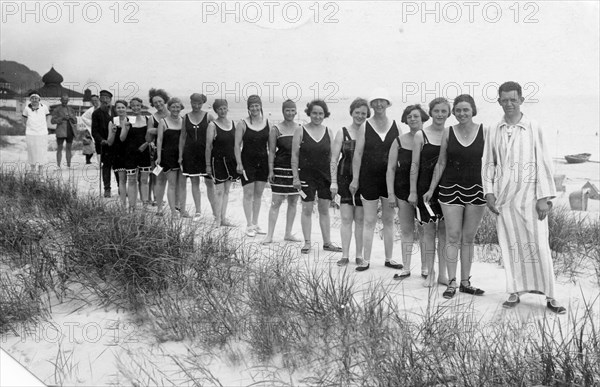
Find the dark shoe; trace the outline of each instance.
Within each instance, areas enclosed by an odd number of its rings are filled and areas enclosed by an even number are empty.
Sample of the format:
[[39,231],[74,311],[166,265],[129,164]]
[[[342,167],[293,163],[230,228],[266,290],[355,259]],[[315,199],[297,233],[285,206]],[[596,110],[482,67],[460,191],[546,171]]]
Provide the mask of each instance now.
[[449,284],[447,288],[443,293],[443,298],[448,299],[450,299],[454,297],[456,290],[456,281],[454,278],[449,281]]
[[511,294],[507,300],[502,304],[503,308],[508,308],[506,309],[514,308],[520,301],[519,296],[516,294]]
[[355,271],[360,272],[362,272],[368,270],[370,266],[370,263],[365,261],[363,261],[363,263],[359,266],[356,267]]
[[104,198],[110,198],[111,196],[111,190],[109,189],[105,189],[104,192]]
[[401,280],[410,277],[411,274],[409,270],[403,270],[403,271],[399,273],[394,275],[393,279],[397,280]]
[[343,258],[338,261],[337,262],[337,266],[346,266],[349,262],[349,258]]
[[402,269],[404,267],[402,263],[398,264],[393,263],[390,261],[386,261],[385,263],[385,267],[388,267],[394,269]]
[[553,300],[547,301],[547,307],[553,312],[560,315],[565,314],[566,314],[566,308],[562,306],[559,305],[556,300],[552,299]]
[[[311,248],[310,245],[310,241],[305,241],[305,243],[304,247],[301,248],[301,254],[308,254]],[[306,247],[307,246],[309,247]]]
[[327,251],[336,252],[342,252],[342,248],[338,246],[337,247],[334,243],[330,242],[331,243],[325,244],[323,246],[323,250]]
[[459,291],[463,293],[465,293],[473,295],[483,295],[484,291],[481,289],[473,287],[470,283],[470,280],[465,280],[467,281],[467,285],[463,285],[464,280],[463,282],[462,280],[461,283],[459,287]]

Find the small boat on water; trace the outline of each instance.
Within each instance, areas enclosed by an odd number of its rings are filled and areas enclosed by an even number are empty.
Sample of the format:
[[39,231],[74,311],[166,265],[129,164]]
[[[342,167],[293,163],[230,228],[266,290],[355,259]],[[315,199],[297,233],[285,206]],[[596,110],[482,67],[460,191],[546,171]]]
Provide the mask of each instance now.
[[582,153],[578,154],[568,155],[564,156],[567,162],[568,163],[572,164],[583,163],[588,161],[591,155],[590,153]]

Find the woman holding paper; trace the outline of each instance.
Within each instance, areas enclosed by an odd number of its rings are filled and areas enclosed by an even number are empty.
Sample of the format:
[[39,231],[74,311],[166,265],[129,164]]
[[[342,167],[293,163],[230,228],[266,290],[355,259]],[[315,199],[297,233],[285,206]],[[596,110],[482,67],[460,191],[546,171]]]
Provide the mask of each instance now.
[[216,99],[213,104],[213,110],[219,117],[209,124],[207,130],[206,148],[205,157],[207,174],[213,178],[215,186],[215,222],[216,226],[220,226],[231,227],[235,225],[226,219],[226,214],[231,184],[239,178],[236,169],[236,162],[234,149],[235,143],[235,125],[232,120],[227,118],[228,110],[228,102],[224,99]]
[[[150,150],[152,166],[153,170],[156,165],[156,139],[159,122],[169,115],[166,104],[169,99],[169,97],[165,90],[159,89],[151,88],[149,92],[149,97],[150,105],[156,109],[156,112],[151,116],[152,120],[151,124],[148,128],[146,141],[150,143]],[[157,175],[151,173],[149,181],[149,192],[150,200],[154,194],[154,200],[162,202],[164,198],[164,187],[166,183],[166,176],[161,173]],[[157,192],[158,190],[156,182],[161,179],[163,182],[163,188],[161,192]],[[156,198],[160,193],[160,199]],[[154,206],[157,203],[152,202]]]
[[108,136],[107,140],[108,144],[111,148],[111,152],[114,156],[112,165],[114,172],[118,174],[119,181],[118,182],[119,186],[118,189],[120,200],[124,210],[126,207],[127,193],[126,162],[126,158],[124,150],[124,144],[121,138],[121,134],[123,130],[127,131],[131,125],[127,116],[127,102],[123,100],[119,100],[115,102],[115,110],[117,114],[109,124],[108,129]]
[[269,175],[268,159],[269,123],[263,116],[262,103],[259,95],[251,95],[247,100],[248,117],[239,121],[235,133],[235,154],[237,166],[237,173],[242,177],[243,197],[243,208],[247,223],[246,236],[253,237],[259,234],[267,234],[258,227],[258,218],[262,200],[262,195]]
[[[437,282],[447,285],[447,271],[445,255],[445,244],[446,238],[444,217],[440,206],[437,201],[438,191],[433,191],[429,200],[424,201],[423,195],[429,188],[432,179],[433,171],[439,156],[441,140],[445,129],[444,125],[450,114],[451,108],[449,102],[444,98],[436,98],[429,103],[429,114],[432,119],[432,124],[418,132],[414,136],[412,152],[412,161],[410,173],[410,192],[407,201],[416,208],[415,215],[422,226],[421,250],[426,256],[425,260],[428,275],[423,286],[432,287]],[[436,232],[438,240],[437,248],[439,263],[439,275],[436,279],[436,273],[434,268],[436,247]]]
[[[170,98],[167,104],[170,115],[164,118],[159,122],[157,136],[157,159],[156,163],[162,168],[162,172],[166,174],[168,183],[167,197],[172,216],[177,216],[177,209],[178,199],[183,189],[185,189],[185,181],[179,163],[179,140],[183,126],[183,119],[179,114],[184,107],[179,98]],[[159,178],[157,186],[157,192],[164,192],[165,188],[165,181]],[[157,215],[162,215],[162,195],[157,193],[158,199],[158,210]],[[181,216],[186,217],[190,217],[184,208],[180,208]]]
[[448,299],[454,297],[457,287],[456,280],[457,260],[460,249],[461,273],[460,292],[475,295],[482,295],[484,291],[471,285],[470,280],[471,265],[474,252],[474,239],[483,215],[486,203],[483,193],[481,172],[484,143],[484,134],[483,125],[472,122],[477,113],[477,109],[473,98],[469,95],[463,93],[454,99],[452,111],[458,121],[457,125],[443,130],[440,153],[429,189],[423,196],[425,203],[434,200],[434,194],[439,181],[439,199],[446,223],[446,254],[449,282],[443,297]]

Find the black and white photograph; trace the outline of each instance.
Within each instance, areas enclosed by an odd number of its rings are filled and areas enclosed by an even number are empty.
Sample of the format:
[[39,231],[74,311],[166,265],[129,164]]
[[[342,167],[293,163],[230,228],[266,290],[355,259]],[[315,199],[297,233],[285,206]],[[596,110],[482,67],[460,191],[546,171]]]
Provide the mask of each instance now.
[[0,386],[600,386],[600,3],[596,1],[163,1],[0,1]]

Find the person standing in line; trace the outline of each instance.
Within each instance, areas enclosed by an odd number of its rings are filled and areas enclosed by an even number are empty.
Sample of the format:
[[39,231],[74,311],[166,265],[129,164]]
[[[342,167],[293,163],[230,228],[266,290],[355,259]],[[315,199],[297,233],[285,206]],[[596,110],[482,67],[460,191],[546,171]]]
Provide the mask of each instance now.
[[[167,102],[170,98],[166,91],[162,89],[151,88],[149,91],[149,97],[150,105],[157,110],[152,116],[152,124],[148,126],[146,141],[150,143],[151,166],[152,170],[157,165],[156,160],[157,154],[156,139],[158,131],[158,126],[160,121],[168,116],[169,112],[167,109]],[[154,173],[150,174],[149,185],[149,199],[154,206],[159,201],[162,203],[164,199],[164,187],[166,184],[166,176],[162,171],[157,177]],[[157,181],[161,182],[163,189],[159,191],[157,188]],[[158,198],[157,192],[160,192],[160,198]]]
[[[390,205],[399,207],[398,216],[400,222],[401,236],[403,271],[395,278],[400,279],[410,276],[411,263],[414,243],[415,221],[416,216],[415,208],[408,200],[410,193],[410,185],[413,148],[417,134],[423,129],[423,123],[429,119],[429,115],[422,109],[420,104],[407,106],[402,115],[401,122],[409,126],[410,131],[398,137],[391,146],[388,161],[387,177],[388,197],[395,197],[395,202],[390,200]],[[421,252],[421,274],[426,280],[430,272],[430,266],[427,260],[426,248],[422,245]],[[432,269],[431,274],[436,276]],[[420,241],[423,242],[423,236]]]
[[439,196],[438,200],[441,205],[446,225],[446,253],[449,281],[447,290],[442,295],[448,299],[454,296],[456,288],[456,272],[457,262],[460,249],[461,273],[460,292],[475,295],[483,295],[484,291],[471,285],[470,280],[471,267],[474,255],[474,239],[482,218],[485,204],[481,175],[481,161],[484,145],[484,134],[483,125],[474,123],[472,118],[478,114],[474,99],[469,94],[458,95],[454,100],[452,111],[457,120],[458,124],[445,130],[439,157],[429,191],[423,196],[426,203],[430,200],[433,192],[439,181]]
[[224,99],[216,99],[213,104],[213,111],[219,116],[208,125],[207,131],[206,148],[205,157],[207,174],[214,179],[215,189],[215,225],[218,227],[234,227],[235,225],[226,218],[230,190],[232,183],[238,179],[236,161],[234,148],[235,146],[235,123],[227,118],[228,110],[228,102]]
[[331,163],[331,174],[332,178],[331,189],[332,197],[339,193],[340,197],[340,211],[342,224],[340,230],[342,242],[342,258],[337,262],[337,266],[346,266],[349,262],[349,253],[352,234],[352,223],[355,223],[355,238],[356,256],[355,261],[357,265],[362,264],[363,240],[363,231],[364,213],[362,203],[358,192],[353,195],[350,193],[349,186],[352,179],[352,161],[359,129],[370,116],[370,111],[367,100],[358,97],[350,104],[350,114],[352,118],[352,124],[337,132],[333,145]]
[[[118,176],[118,191],[122,207],[124,211],[127,209],[126,202],[128,196],[127,187],[127,180],[126,161],[128,157],[125,153],[126,146],[125,141],[130,125],[127,115],[127,102],[123,100],[116,100],[115,105],[116,115],[108,125],[109,135],[107,140],[108,144],[111,148],[111,152],[113,156],[112,165],[114,171]],[[132,209],[132,199],[130,195],[130,209]],[[134,192],[134,201],[136,195]],[[125,136],[121,135],[125,132]]]
[[[208,125],[215,119],[209,113],[202,110],[202,106],[208,100],[204,94],[195,93],[190,96],[190,100],[192,111],[184,116],[184,120],[185,130],[181,132],[179,147],[179,162],[182,168],[182,172],[183,176],[189,178],[191,182],[191,189],[195,207],[195,218],[199,218],[201,211],[200,177],[203,177],[206,186],[208,199],[214,216],[215,215],[214,202],[215,195],[214,190],[214,182],[206,175],[206,138]],[[187,193],[184,182],[180,206],[185,207]]]
[[504,258],[508,298],[503,304],[503,308],[514,308],[520,301],[519,296],[526,293],[542,294],[546,295],[546,305],[549,310],[558,314],[566,314],[566,308],[560,305],[555,298],[555,279],[551,254],[549,245],[548,214],[551,208],[551,199],[557,195],[553,178],[552,161],[549,154],[543,131],[538,122],[531,119],[520,111],[524,100],[521,86],[515,82],[507,82],[500,85],[498,102],[503,108],[504,116],[488,134],[484,148],[482,172],[485,197],[488,208],[497,216],[497,225],[499,244]]
[[350,193],[354,196],[359,189],[364,210],[363,249],[364,260],[355,270],[361,272],[369,269],[375,227],[378,220],[378,206],[381,201],[382,208],[381,220],[383,225],[383,234],[385,254],[385,267],[396,269],[402,269],[403,265],[392,260],[394,236],[394,209],[390,207],[389,201],[395,199],[387,197],[388,193],[386,179],[389,149],[400,133],[395,121],[387,118],[386,110],[392,105],[386,89],[376,89],[372,94],[370,105],[374,112],[373,116],[365,122],[358,132],[356,147],[353,158],[353,179],[349,187]]
[[32,174],[37,164],[39,177],[42,177],[43,168],[47,161],[48,143],[48,129],[47,118],[50,114],[48,107],[41,103],[41,98],[35,91],[29,94],[30,103],[25,107],[22,114],[25,127],[28,161]]
[[170,115],[162,119],[159,123],[157,131],[157,158],[156,162],[162,169],[161,173],[165,175],[167,179],[159,179],[156,189],[157,203],[157,215],[162,215],[165,186],[168,181],[167,197],[172,216],[176,217],[178,209],[182,217],[190,217],[185,208],[179,208],[178,206],[181,201],[182,192],[185,188],[185,179],[182,174],[179,162],[179,145],[181,132],[185,130],[183,127],[183,120],[179,113],[185,108],[179,98],[173,97],[168,100],[167,107]]
[[[85,127],[85,132],[83,135],[82,144],[83,142],[83,149],[82,153],[86,156],[86,164],[91,164],[91,160],[93,156],[94,152],[94,144],[92,134],[92,115],[95,110],[100,107],[100,103],[99,96],[94,94],[90,99],[92,106],[88,109],[81,115],[81,119]],[[98,161],[100,160],[100,156],[98,153]]]
[[[112,93],[106,90],[101,90],[99,94],[100,96],[100,107],[92,113],[92,135],[94,139],[96,149],[96,153],[100,155],[101,166],[102,170],[102,180],[104,188],[104,198],[110,198],[111,194],[111,176],[113,157],[108,141],[109,132],[108,128],[109,124],[116,115],[115,107],[111,105]],[[118,174],[115,173],[115,177],[118,185]]]
[[148,204],[148,176],[151,170],[149,147],[146,137],[149,119],[141,114],[142,108],[142,99],[135,97],[130,101],[130,107],[134,118],[130,125],[123,126],[120,135],[120,139],[123,144],[121,152],[124,162],[124,167],[126,175],[121,174],[120,179],[123,178],[123,187],[125,186],[124,182],[125,178],[127,182],[127,197],[129,198],[130,210],[135,210],[138,189],[145,209]]
[[300,126],[294,120],[297,110],[295,102],[289,99],[282,103],[282,112],[285,119],[278,124],[274,124],[271,128],[269,136],[269,174],[268,179],[270,183],[272,192],[272,200],[269,215],[268,231],[262,243],[268,244],[273,242],[273,235],[281,204],[287,197],[287,205],[286,224],[284,237],[284,241],[295,242],[303,241],[292,234],[292,229],[297,209],[299,191],[293,187],[293,176],[291,166],[292,144],[294,132]]
[[243,192],[243,208],[247,224],[245,234],[252,238],[258,234],[265,234],[257,224],[262,201],[262,195],[267,182],[269,172],[268,161],[269,121],[264,118],[261,98],[257,95],[250,95],[247,102],[248,117],[239,121],[235,134],[235,154],[237,166],[237,172],[241,177]]
[[329,211],[331,200],[331,177],[330,172],[331,150],[331,140],[333,136],[330,129],[322,124],[323,120],[331,115],[326,104],[323,100],[314,100],[307,104],[305,112],[310,118],[310,123],[295,129],[293,140],[291,162],[294,188],[303,191],[302,204],[301,222],[304,239],[304,245],[301,249],[301,254],[308,254],[311,248],[312,216],[315,198],[318,198],[319,223],[323,240],[323,251],[341,252],[342,248],[332,243],[330,237],[330,220]]
[[[69,98],[68,94],[63,94],[60,99],[61,105],[57,106],[53,109],[51,122],[57,125],[55,135],[56,133],[57,148],[56,159],[58,168],[61,168],[63,146],[65,149],[67,167],[71,168],[72,151],[71,151],[73,140],[75,136],[75,130],[77,123],[77,116],[74,110],[71,106],[68,106]],[[66,141],[66,148],[64,145]]]

